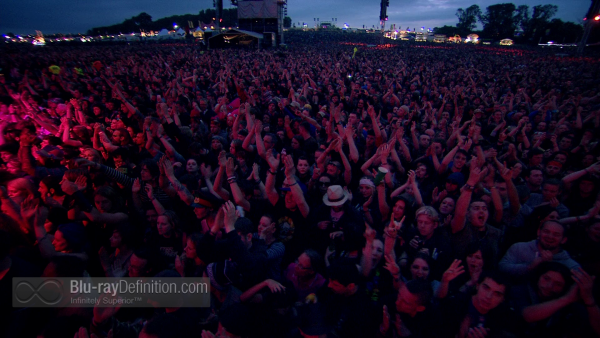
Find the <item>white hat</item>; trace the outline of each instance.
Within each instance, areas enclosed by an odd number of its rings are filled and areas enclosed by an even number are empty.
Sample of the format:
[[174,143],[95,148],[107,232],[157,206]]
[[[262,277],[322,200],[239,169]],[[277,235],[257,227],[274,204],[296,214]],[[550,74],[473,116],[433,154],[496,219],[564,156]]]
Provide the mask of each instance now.
[[340,185],[333,185],[328,187],[326,195],[323,196],[323,203],[328,206],[339,206],[344,204],[348,200],[349,196],[348,192],[344,190]]

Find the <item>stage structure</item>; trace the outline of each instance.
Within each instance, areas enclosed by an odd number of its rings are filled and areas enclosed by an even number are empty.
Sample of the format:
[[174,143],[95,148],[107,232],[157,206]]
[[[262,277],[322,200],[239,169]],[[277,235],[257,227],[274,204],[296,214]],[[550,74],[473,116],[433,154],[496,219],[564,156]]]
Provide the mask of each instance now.
[[265,38],[263,42],[265,46],[276,46],[284,43],[283,25],[284,17],[286,12],[287,0],[237,0],[238,12],[238,25],[240,30],[263,34]]

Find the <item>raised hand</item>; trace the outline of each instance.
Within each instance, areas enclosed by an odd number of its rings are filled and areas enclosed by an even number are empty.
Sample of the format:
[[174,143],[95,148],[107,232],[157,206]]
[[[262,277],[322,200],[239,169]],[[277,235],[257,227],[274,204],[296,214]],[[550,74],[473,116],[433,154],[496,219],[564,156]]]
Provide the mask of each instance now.
[[392,214],[389,226],[387,227],[389,227],[391,231],[396,231],[396,233],[401,230],[404,220],[405,222],[405,217],[404,215],[400,221],[395,221],[393,215],[394,214]]
[[227,201],[222,207],[224,218],[224,223],[227,229],[229,230],[233,230],[234,228],[235,222],[237,221],[238,217],[236,213],[236,209],[234,204],[230,201]]
[[468,179],[467,184],[471,186],[475,186],[480,180],[480,179],[482,176],[482,172],[480,168],[476,167],[475,167],[470,170],[470,174]]
[[504,168],[501,169],[500,172],[501,177],[507,182],[510,180],[512,180],[513,174],[513,169],[509,169],[505,162]]
[[178,273],[183,277],[184,276],[185,266],[185,262],[186,256],[185,252],[181,254],[183,255],[176,255],[175,258],[175,268]]
[[374,240],[377,234],[377,232],[367,224],[365,222],[366,227],[365,231],[363,235],[368,243],[372,243]]
[[76,185],[79,191],[83,190],[87,188],[87,177],[83,175],[79,175],[81,176],[78,176],[75,182]]
[[164,163],[165,158],[166,160],[166,155],[164,155],[159,159],[158,163],[159,171],[161,176],[165,176]]
[[256,181],[260,180],[260,174],[259,176],[260,168],[260,167],[258,163],[254,163],[252,168],[252,172],[248,180],[252,180],[251,179]]
[[590,306],[590,305],[595,303],[593,292],[593,287],[595,279],[595,276],[591,276],[581,268],[578,268],[571,270],[573,279],[577,285],[579,289],[579,295],[586,306]]
[[440,199],[439,187],[435,187],[433,190],[432,195],[432,202],[433,204],[437,203]]
[[235,174],[235,170],[234,159],[230,157],[230,158],[227,159],[226,165],[225,167],[227,176],[230,177],[234,176]]
[[212,176],[212,169],[210,165],[205,165],[207,164],[203,163],[200,166],[200,171],[203,177],[207,178]]
[[169,159],[165,157],[164,161],[163,162],[163,166],[165,173],[166,177],[170,177],[174,176],[173,166],[170,160]]
[[453,280],[464,272],[464,267],[461,260],[457,260],[455,259],[448,269],[445,271],[442,277],[442,282],[446,282],[447,283]]
[[74,183],[68,180],[64,177],[63,178],[61,182],[61,187],[62,191],[66,193],[68,195],[72,195],[78,191],[80,191],[79,190],[78,186]]
[[254,125],[254,131],[258,138],[261,134],[263,130],[263,128],[262,121],[258,119],[256,119]]
[[312,179],[315,180],[316,180],[320,177],[321,171],[319,168],[314,168],[313,171]]
[[145,190],[149,199],[154,200],[153,189],[152,185],[148,184],[145,185]]
[[415,184],[416,180],[416,173],[412,170],[410,170],[408,174],[408,182],[411,184]]
[[277,157],[274,156],[272,152],[273,151],[267,151],[266,154],[266,160],[272,172],[276,173],[278,170],[280,163],[280,154],[277,154]]
[[25,198],[21,204],[21,215],[23,218],[27,220],[33,217],[39,204],[39,199],[35,198],[34,199],[34,195],[30,195]]
[[400,269],[394,258],[389,254],[384,255],[386,263],[384,266],[385,269],[389,271],[392,276],[396,276],[400,274]]
[[470,138],[468,138],[466,142],[463,142],[463,144],[460,148],[466,151],[469,151],[473,143],[472,139]]
[[220,167],[225,167],[227,163],[227,160],[226,153],[223,149],[218,155],[218,162]]
[[390,315],[388,309],[386,305],[384,305],[383,308],[383,316],[382,323],[380,326],[380,331],[384,336],[387,333],[390,327]]
[[294,165],[293,159],[291,155],[285,155],[283,161],[284,159],[285,172],[285,176],[288,178],[294,175],[296,171],[296,169]]
[[272,293],[285,292],[286,287],[276,281],[271,279],[268,279],[264,281],[266,287],[268,287]]
[[352,127],[353,126],[347,125],[345,129],[344,127],[344,135],[346,139],[355,137],[354,136],[354,131]]
[[343,143],[341,139],[339,138],[337,138],[335,144],[335,150],[339,153],[343,152],[342,151],[342,145]]

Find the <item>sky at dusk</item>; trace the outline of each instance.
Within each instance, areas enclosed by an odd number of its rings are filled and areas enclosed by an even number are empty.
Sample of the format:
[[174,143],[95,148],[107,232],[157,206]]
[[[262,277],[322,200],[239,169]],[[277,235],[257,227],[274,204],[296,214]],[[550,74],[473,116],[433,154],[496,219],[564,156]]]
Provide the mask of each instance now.
[[[167,16],[183,14],[194,14],[203,9],[212,7],[212,0],[177,0],[173,1],[143,0],[2,0],[0,15],[0,33],[33,34],[40,29],[44,34],[63,33],[84,33],[90,28],[115,24],[143,12],[150,14],[154,20]],[[288,14],[296,25],[300,22],[306,22],[310,25],[314,25],[314,17],[324,21],[337,18],[338,27],[346,23],[351,27],[357,27],[378,25],[380,5],[380,0],[288,0]],[[395,23],[397,27],[432,27],[457,24],[455,13],[458,8],[465,8],[476,3],[485,11],[485,7],[502,2],[493,0],[390,0],[388,11],[388,26]],[[558,6],[558,11],[555,17],[567,21],[581,23],[591,3],[589,0],[552,0],[552,2],[536,0],[521,0],[512,2],[516,5],[527,5],[531,7],[542,4],[554,4]],[[229,7],[229,0],[224,0],[225,8]]]

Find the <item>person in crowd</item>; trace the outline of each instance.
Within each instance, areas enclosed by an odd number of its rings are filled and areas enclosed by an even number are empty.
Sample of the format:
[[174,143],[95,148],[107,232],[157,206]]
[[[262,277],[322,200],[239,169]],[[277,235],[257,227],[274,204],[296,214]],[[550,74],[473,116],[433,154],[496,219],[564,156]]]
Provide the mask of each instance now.
[[563,248],[564,245],[567,241],[566,226],[559,222],[550,220],[543,223],[538,230],[538,238],[528,242],[517,243],[511,246],[499,263],[499,269],[514,277],[522,277],[526,276],[528,272],[534,270],[541,262],[553,261],[561,263],[570,269],[580,268],[580,264],[573,260]]

